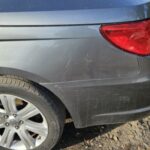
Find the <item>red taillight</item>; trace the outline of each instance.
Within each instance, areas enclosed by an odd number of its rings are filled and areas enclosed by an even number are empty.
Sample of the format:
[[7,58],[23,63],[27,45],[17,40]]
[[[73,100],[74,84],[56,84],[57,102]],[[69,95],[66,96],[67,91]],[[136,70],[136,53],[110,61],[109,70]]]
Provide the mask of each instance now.
[[108,40],[113,44],[122,49],[126,51],[140,55],[147,56],[145,55],[150,55],[150,20],[144,20],[146,21],[142,21],[130,23],[117,24],[107,25],[102,25],[102,28],[101,26],[100,31],[104,37]]

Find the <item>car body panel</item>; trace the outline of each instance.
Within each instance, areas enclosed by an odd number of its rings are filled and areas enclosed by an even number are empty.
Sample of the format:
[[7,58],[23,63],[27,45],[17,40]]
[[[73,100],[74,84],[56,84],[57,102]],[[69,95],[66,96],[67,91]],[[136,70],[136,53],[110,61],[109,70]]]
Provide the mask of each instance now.
[[[122,77],[128,77],[137,75],[139,72],[137,57],[133,55],[127,54],[118,50],[113,46],[107,44],[109,43],[105,41],[102,36],[96,37],[97,33],[95,37],[79,38],[73,39],[69,38],[65,39],[38,40],[34,40],[12,41],[14,40],[6,41],[0,41],[0,53],[1,51],[0,61],[1,67],[12,68],[29,72],[33,73],[40,76],[51,83],[64,82],[76,81],[81,80],[106,79]],[[11,54],[10,51],[14,51]],[[102,51],[99,50],[102,49]]]
[[[0,75],[15,75],[35,82],[47,88],[59,98],[71,115],[75,124],[78,128],[101,124],[116,123],[124,122],[141,116],[146,115],[150,112],[150,96],[149,92],[150,88],[150,61],[149,57],[143,57],[128,53],[118,49],[103,38],[103,37],[99,32],[100,24],[122,22],[137,21],[150,18],[150,2],[147,0],[141,0],[140,2],[137,0],[116,1],[108,5],[106,2],[110,2],[110,0],[101,3],[98,10],[97,5],[90,6],[87,2],[89,7],[77,6],[70,11],[71,7],[62,8],[58,10],[45,8],[46,6],[34,8],[31,8],[34,6],[27,7],[31,1],[24,0],[25,6],[15,8],[17,0],[14,0],[13,7],[7,7],[0,9],[0,63]],[[8,6],[8,1],[5,0],[5,4]],[[41,0],[38,0],[38,4],[40,4]]]
[[[3,26],[42,26],[52,25],[50,26],[57,25],[80,25],[107,23],[117,22],[121,22],[145,19],[149,17],[150,17],[150,4],[149,0],[123,0],[125,1],[119,0],[108,0],[102,1],[96,0],[92,1],[94,5],[94,6],[91,5],[91,1],[90,0],[74,1],[69,2],[69,0],[64,0],[58,3],[63,3],[62,8],[57,6],[55,6],[56,0],[52,0],[54,1],[44,0],[46,2],[44,4],[43,0],[40,0],[35,4],[34,0],[25,0],[20,4],[21,6],[19,7],[19,0],[11,0],[13,1],[11,4],[9,0],[1,0],[2,5],[0,5],[0,19],[1,17],[0,25]],[[68,4],[71,3],[72,7],[76,7],[74,9]],[[87,3],[84,2],[86,1]]]

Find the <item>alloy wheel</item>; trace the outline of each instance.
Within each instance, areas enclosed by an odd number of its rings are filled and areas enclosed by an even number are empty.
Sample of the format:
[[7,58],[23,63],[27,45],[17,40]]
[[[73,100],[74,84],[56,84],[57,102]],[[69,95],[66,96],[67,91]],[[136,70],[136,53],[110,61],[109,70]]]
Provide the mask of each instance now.
[[48,133],[48,125],[46,119],[40,110],[30,102],[29,101],[19,97],[13,95],[5,94],[0,94],[0,146],[10,149],[17,150],[27,150],[33,149],[39,146],[46,140]]

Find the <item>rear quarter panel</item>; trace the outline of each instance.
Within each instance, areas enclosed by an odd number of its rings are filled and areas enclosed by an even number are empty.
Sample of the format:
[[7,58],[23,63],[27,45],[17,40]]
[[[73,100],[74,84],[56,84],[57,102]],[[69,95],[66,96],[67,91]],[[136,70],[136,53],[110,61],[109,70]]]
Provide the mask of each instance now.
[[[112,102],[110,97],[112,93],[108,94],[108,91],[104,92],[100,86],[113,83],[111,82],[117,80],[114,84],[118,84],[118,79],[126,78],[130,78],[138,76],[140,72],[137,57],[133,55],[123,52],[117,49],[104,40],[102,36],[100,35],[99,30],[100,25],[83,25],[85,26],[55,27],[10,27],[0,28],[2,35],[0,35],[0,54],[0,73],[5,74],[21,76],[25,78],[39,83],[49,89],[60,98],[71,114],[75,121],[77,127],[88,125],[87,121],[90,116],[99,114],[100,113],[106,113],[118,111],[122,109],[122,105],[116,107],[114,104],[106,109],[106,106]],[[123,109],[126,110],[127,106]],[[91,105],[95,105],[92,108]],[[128,105],[129,102],[125,104]]]

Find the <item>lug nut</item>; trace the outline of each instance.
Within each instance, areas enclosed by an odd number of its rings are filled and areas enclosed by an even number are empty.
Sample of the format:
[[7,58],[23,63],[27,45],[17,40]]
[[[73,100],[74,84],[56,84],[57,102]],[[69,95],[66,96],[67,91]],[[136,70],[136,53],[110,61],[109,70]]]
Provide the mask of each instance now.
[[7,115],[5,115],[4,118],[7,119],[10,117]]
[[5,124],[8,128],[9,124],[7,121]]
[[19,123],[22,124],[25,122],[21,120],[20,121]]
[[13,114],[14,117],[17,117],[17,114]]

